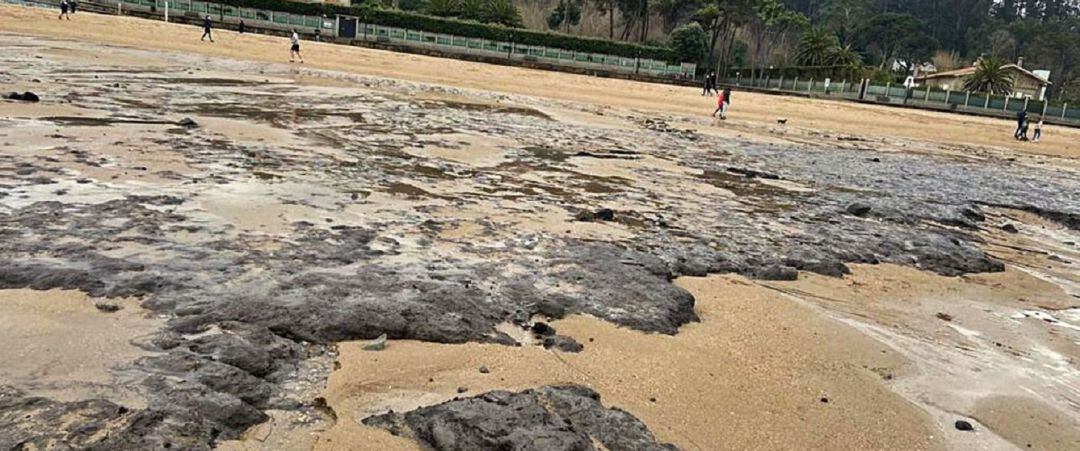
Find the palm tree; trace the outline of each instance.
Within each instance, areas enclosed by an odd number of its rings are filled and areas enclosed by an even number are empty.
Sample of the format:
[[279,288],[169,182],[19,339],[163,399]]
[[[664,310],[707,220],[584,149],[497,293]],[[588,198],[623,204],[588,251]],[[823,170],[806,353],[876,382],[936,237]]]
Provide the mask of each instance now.
[[862,62],[862,56],[849,45],[844,47],[837,46],[829,49],[826,56],[826,61],[827,65],[840,66],[861,66]]
[[830,64],[830,55],[835,49],[839,48],[839,41],[835,35],[829,30],[822,27],[815,27],[806,31],[800,39],[795,52],[795,60],[797,64],[804,66],[822,66]]
[[972,92],[987,92],[993,94],[1007,94],[1011,93],[1014,82],[1012,75],[1002,67],[1004,66],[1001,60],[993,57],[986,57],[979,60],[973,73],[964,79],[963,86],[965,90]]

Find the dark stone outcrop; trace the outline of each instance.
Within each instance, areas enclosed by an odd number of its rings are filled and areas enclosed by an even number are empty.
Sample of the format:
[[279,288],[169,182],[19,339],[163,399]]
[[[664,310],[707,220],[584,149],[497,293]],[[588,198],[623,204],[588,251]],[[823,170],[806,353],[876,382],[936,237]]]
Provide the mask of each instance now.
[[395,434],[412,437],[425,446],[438,451],[497,449],[530,450],[593,450],[595,441],[612,451],[668,451],[678,449],[673,445],[658,442],[645,425],[629,413],[617,408],[606,408],[601,404],[599,394],[586,387],[575,385],[541,387],[516,393],[501,391],[489,392],[475,397],[459,399],[405,413],[389,413],[364,419],[363,424],[384,428]]

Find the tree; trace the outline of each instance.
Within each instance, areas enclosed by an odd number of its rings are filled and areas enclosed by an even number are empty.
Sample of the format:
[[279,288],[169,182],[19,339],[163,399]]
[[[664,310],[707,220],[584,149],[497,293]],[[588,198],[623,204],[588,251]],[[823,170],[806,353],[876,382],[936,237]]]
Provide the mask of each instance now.
[[987,92],[993,94],[1007,94],[1011,93],[1014,81],[1012,77],[1007,70],[1003,69],[1004,65],[1001,60],[994,57],[987,57],[980,60],[977,64],[974,72],[963,80],[963,85],[964,89],[971,92]]
[[694,62],[700,64],[705,61],[709,51],[708,44],[708,36],[702,27],[696,22],[691,23],[677,28],[671,33],[670,40],[671,47],[679,54],[682,61]]
[[522,19],[519,12],[510,0],[427,0],[423,8],[424,13],[436,16],[456,18],[503,25],[518,28],[523,27]]
[[932,56],[931,60],[937,71],[948,71],[960,68],[964,65],[959,55],[956,51],[939,50]]
[[593,2],[599,12],[608,15],[609,21],[609,39],[614,39],[614,23],[615,12],[618,7],[615,0],[593,0]]
[[571,25],[579,25],[581,17],[581,5],[578,0],[560,0],[558,5],[549,15],[547,20],[549,28],[558,29],[565,24],[565,31],[568,32]]
[[830,58],[830,54],[834,49],[839,48],[839,40],[831,31],[823,27],[815,27],[806,31],[802,36],[796,48],[795,57],[795,63],[804,66],[822,66],[827,65]]
[[784,47],[785,36],[787,32],[805,28],[809,22],[807,18],[801,14],[787,9],[777,0],[754,0],[754,14],[746,26],[746,30],[750,37],[752,66],[756,69],[761,67],[769,55],[770,50]]
[[896,61],[904,65],[910,70],[913,65],[928,59],[937,46],[936,41],[924,32],[924,24],[914,17],[908,14],[884,13],[873,17],[865,24],[858,29],[858,41],[866,51],[877,55],[880,69],[884,69]]
[[735,34],[738,28],[748,22],[754,15],[753,0],[704,0],[703,6],[695,14],[695,19],[709,35],[709,52],[710,58],[719,57],[716,65],[724,69],[734,56],[736,45]]
[[820,20],[823,25],[836,33],[841,44],[846,45],[852,44],[857,26],[867,18],[869,2],[862,0],[828,0],[821,10]]

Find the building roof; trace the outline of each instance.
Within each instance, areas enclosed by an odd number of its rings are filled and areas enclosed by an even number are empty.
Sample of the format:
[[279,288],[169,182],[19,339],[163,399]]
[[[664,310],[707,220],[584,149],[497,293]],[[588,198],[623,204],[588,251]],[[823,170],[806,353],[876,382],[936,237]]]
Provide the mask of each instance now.
[[[917,80],[923,80],[939,78],[959,78],[967,76],[975,72],[975,66],[970,66],[964,68],[917,77]],[[1000,67],[1003,69],[1014,69],[1029,77],[1034,78],[1044,84],[1052,84],[1050,81],[1022,67],[1015,64],[1007,64]]]

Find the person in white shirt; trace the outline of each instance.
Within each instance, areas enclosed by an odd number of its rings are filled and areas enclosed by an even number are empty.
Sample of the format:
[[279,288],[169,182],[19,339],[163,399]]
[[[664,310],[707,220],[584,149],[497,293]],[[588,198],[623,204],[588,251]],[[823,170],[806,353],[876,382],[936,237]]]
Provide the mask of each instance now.
[[294,28],[292,31],[291,39],[290,62],[294,62],[294,58],[298,58],[301,64],[304,62],[300,51],[300,39],[298,34]]

